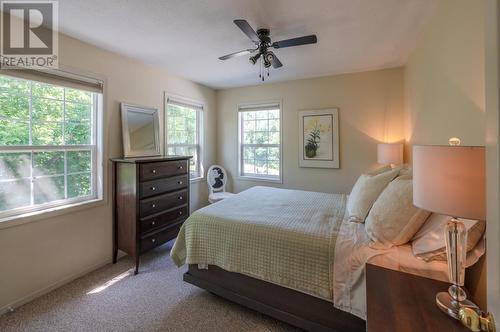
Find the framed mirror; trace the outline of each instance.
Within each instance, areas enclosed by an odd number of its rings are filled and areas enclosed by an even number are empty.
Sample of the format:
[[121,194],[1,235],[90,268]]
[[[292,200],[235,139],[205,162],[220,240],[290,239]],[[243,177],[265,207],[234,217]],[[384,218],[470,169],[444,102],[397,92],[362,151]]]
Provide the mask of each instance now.
[[160,148],[159,125],[159,114],[157,109],[153,108],[138,106],[125,103],[121,103],[121,108],[122,130],[123,139],[124,157],[134,157],[157,156],[161,155]]

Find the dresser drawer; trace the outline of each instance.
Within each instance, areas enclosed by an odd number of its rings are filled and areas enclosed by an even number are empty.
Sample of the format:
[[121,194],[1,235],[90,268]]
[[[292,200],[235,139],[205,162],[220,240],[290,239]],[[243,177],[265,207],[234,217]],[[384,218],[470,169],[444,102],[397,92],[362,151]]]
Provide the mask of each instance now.
[[144,198],[160,194],[171,191],[182,189],[188,187],[188,177],[189,176],[185,175],[178,176],[169,178],[158,179],[140,183],[140,198]]
[[140,217],[144,217],[161,212],[164,210],[170,209],[182,205],[187,204],[188,194],[188,190],[183,190],[152,197],[140,201]]
[[188,164],[187,160],[179,160],[177,161],[172,161],[149,163],[141,164],[139,171],[139,180],[144,181],[177,175],[188,174]]
[[178,222],[183,219],[187,218],[188,214],[188,208],[186,204],[185,206],[178,208],[173,209],[163,213],[153,215],[149,217],[141,219],[141,233],[143,234],[155,229],[164,227],[170,224],[174,224]]
[[155,233],[149,234],[141,238],[141,243],[140,252],[143,253],[158,246],[167,242],[172,239],[173,239],[177,236],[182,225],[182,222],[179,223]]

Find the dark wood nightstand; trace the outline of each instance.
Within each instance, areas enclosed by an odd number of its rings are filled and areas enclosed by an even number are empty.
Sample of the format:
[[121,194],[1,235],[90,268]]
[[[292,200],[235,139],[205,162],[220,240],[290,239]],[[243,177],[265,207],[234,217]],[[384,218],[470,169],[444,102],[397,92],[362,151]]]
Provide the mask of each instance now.
[[366,268],[367,312],[367,332],[374,332],[408,332],[412,331],[419,332],[429,331],[466,332],[471,332],[459,322],[446,315],[436,306],[435,299],[436,293],[440,291],[446,291],[450,284],[389,269],[367,263]]

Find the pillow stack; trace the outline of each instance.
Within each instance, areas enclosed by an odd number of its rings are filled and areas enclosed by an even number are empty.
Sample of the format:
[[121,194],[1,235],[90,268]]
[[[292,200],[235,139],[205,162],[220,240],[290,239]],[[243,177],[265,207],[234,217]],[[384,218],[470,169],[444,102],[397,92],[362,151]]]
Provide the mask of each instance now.
[[399,174],[399,169],[392,170],[389,165],[388,168],[385,167],[368,174],[362,174],[355,183],[348,200],[347,205],[348,220],[352,222],[363,223],[365,220],[372,206],[386,186]]
[[[365,231],[370,241],[370,247],[377,249],[386,249],[396,246],[403,245],[411,241],[412,249],[414,255],[426,261],[441,260],[446,262],[445,227],[450,217],[431,213],[413,206],[413,185],[411,169],[401,167],[393,170],[390,166],[385,166],[360,176],[354,186],[347,202],[347,212],[348,220],[352,222],[365,223]],[[467,253],[475,248],[483,236],[486,226],[485,221],[467,220],[462,218],[467,230]]]
[[372,242],[370,246],[377,249],[386,249],[391,247],[405,244],[410,241],[425,222],[430,213],[424,210],[418,208],[413,205],[413,188],[411,175],[404,175],[397,178],[386,187],[375,202],[366,219],[365,226],[365,231]]
[[[424,225],[412,239],[412,250],[414,255],[426,261],[446,261],[445,226],[452,217],[433,213],[427,220]],[[486,222],[479,220],[460,219],[465,225],[467,232],[467,252],[469,252],[476,246],[483,236],[486,226]]]

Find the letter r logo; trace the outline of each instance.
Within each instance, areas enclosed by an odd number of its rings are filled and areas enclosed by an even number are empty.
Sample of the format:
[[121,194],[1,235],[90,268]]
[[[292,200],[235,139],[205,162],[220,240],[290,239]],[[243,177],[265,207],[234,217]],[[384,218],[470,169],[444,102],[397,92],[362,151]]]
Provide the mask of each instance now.
[[45,1],[41,2],[25,1],[2,1],[2,55],[48,55],[53,54],[54,50],[55,13],[57,5],[56,1]]

